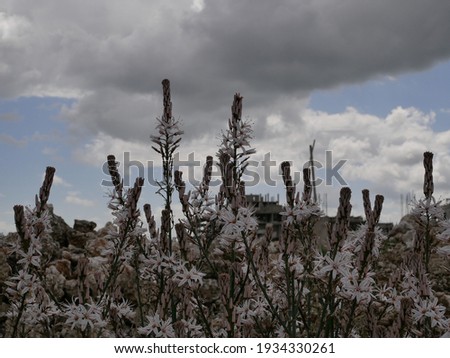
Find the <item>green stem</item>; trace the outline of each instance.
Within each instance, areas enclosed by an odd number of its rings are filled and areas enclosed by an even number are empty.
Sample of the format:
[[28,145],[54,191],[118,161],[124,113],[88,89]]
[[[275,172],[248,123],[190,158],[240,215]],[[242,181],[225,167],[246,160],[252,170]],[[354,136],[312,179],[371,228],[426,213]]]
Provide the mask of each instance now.
[[16,337],[19,324],[21,318],[23,313],[26,306],[25,302],[27,293],[26,295],[26,292],[22,297],[21,303],[20,304],[19,311],[17,317],[13,326],[12,338],[14,338]]

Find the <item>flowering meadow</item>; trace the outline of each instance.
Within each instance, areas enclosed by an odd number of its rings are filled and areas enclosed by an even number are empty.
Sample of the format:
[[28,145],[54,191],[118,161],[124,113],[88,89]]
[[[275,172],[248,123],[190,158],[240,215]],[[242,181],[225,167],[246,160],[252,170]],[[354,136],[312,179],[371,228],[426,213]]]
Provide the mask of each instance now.
[[[0,335],[7,337],[440,337],[448,334],[450,325],[449,313],[434,291],[430,273],[430,260],[433,255],[442,255],[448,261],[450,254],[450,220],[446,220],[440,204],[433,199],[433,153],[423,153],[424,173],[423,198],[412,203],[415,233],[413,247],[393,273],[383,280],[378,273],[380,248],[387,239],[377,226],[383,206],[383,196],[377,194],[372,200],[368,189],[356,195],[347,186],[341,189],[334,225],[328,224],[327,243],[319,242],[314,230],[324,212],[312,197],[313,184],[310,169],[303,169],[303,187],[299,191],[292,179],[290,162],[282,162],[281,169],[286,195],[280,236],[275,241],[272,225],[266,225],[265,235],[260,235],[254,207],[246,202],[244,175],[249,158],[256,152],[251,146],[252,125],[242,118],[243,97],[235,93],[227,128],[222,133],[216,157],[208,156],[205,160],[202,180],[198,186],[187,186],[180,171],[174,169],[174,155],[181,145],[182,131],[173,116],[169,80],[163,80],[163,113],[151,138],[153,149],[160,155],[163,174],[156,193],[164,202],[158,226],[151,205],[139,202],[144,178],[137,178],[133,187],[124,187],[114,154],[106,156],[112,185],[108,205],[113,219],[101,251],[96,257],[83,251],[68,273],[52,264],[59,259],[52,248],[50,214],[48,203],[55,169],[49,166],[33,207],[14,206],[17,239],[7,245],[7,260],[10,270],[9,277],[0,286],[3,304],[8,307],[1,321]],[[366,222],[353,232],[349,227],[353,199],[363,201]],[[213,194],[210,185],[214,162],[221,170],[221,188]],[[56,283],[63,275],[70,275],[75,285],[69,294]],[[174,203],[182,206],[183,218],[174,217]]]

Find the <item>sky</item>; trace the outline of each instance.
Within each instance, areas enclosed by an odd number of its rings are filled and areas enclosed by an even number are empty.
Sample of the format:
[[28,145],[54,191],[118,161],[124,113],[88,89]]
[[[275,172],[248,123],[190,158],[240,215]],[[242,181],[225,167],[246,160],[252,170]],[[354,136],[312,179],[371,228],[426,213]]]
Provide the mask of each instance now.
[[[435,197],[439,200],[450,198],[450,50],[450,2],[446,0],[304,0],[187,1],[101,0],[39,0],[39,7],[34,0],[0,0],[0,184],[0,232],[14,231],[13,208],[15,204],[32,205],[41,185],[46,166],[55,166],[56,175],[50,198],[56,212],[71,226],[74,219],[94,220],[100,227],[113,218],[107,208],[108,176],[103,166],[109,153],[120,161],[125,183],[132,184],[137,174],[147,178],[140,203],[151,203],[157,216],[161,205],[151,179],[160,176],[160,160],[151,147],[150,139],[162,110],[162,79],[170,78],[174,116],[180,120],[184,133],[179,155],[185,179],[199,179],[206,156],[217,153],[221,131],[226,128],[234,93],[243,95],[243,116],[253,123],[254,137],[252,144],[258,152],[252,157],[247,192],[285,199],[279,166],[283,160],[290,160],[297,174],[309,158],[309,147],[315,139],[314,157],[318,164],[317,177],[323,180],[316,190],[328,215],[335,215],[340,187],[351,186],[353,215],[363,215],[361,189],[369,188],[372,200],[377,193],[386,196],[381,221],[398,223],[403,211],[399,196],[414,195],[422,197],[423,170],[422,159],[424,150],[434,152]],[[190,176],[186,161],[199,162]]]

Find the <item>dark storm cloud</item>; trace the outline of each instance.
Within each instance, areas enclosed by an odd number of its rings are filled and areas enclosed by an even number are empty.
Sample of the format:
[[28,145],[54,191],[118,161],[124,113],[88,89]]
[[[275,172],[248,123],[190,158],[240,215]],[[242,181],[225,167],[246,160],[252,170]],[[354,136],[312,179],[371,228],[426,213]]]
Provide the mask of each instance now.
[[375,75],[422,68],[450,55],[450,44],[447,39],[450,34],[450,3],[446,1],[363,1],[359,0],[335,1],[264,1],[210,2],[198,20],[192,21],[193,32],[204,34],[208,39],[198,53],[205,62],[216,63],[220,77],[236,79],[267,91],[281,91],[290,93],[300,90],[311,90],[348,82],[365,80]]
[[234,92],[239,91],[244,95],[245,113],[258,117],[257,131],[259,135],[267,135],[260,118],[276,112],[287,120],[299,121],[297,109],[311,91],[353,82],[361,82],[380,75],[391,75],[424,68],[450,56],[450,2],[446,0],[377,0],[320,0],[308,1],[280,0],[206,1],[202,12],[194,12],[187,1],[157,1],[147,2],[132,0],[126,2],[106,1],[65,1],[45,0],[37,7],[26,1],[3,1],[3,18],[9,21],[9,31],[3,26],[3,39],[1,43],[0,78],[3,84],[0,95],[7,96],[53,92],[83,93],[68,115],[73,125],[87,128],[95,133],[100,131],[125,139],[140,138],[143,131],[148,129],[148,121],[158,116],[162,78],[170,78],[172,82],[175,115],[184,118],[187,137],[218,130],[220,122],[227,119]]

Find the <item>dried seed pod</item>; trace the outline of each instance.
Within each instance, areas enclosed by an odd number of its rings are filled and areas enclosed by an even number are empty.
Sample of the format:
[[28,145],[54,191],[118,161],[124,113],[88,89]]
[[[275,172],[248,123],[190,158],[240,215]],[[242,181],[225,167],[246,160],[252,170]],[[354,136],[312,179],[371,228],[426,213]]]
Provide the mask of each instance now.
[[423,156],[423,164],[425,169],[424,180],[423,190],[424,194],[427,199],[431,198],[432,195],[434,191],[433,174],[433,162],[432,164],[433,157],[433,153],[429,152],[425,152]]

